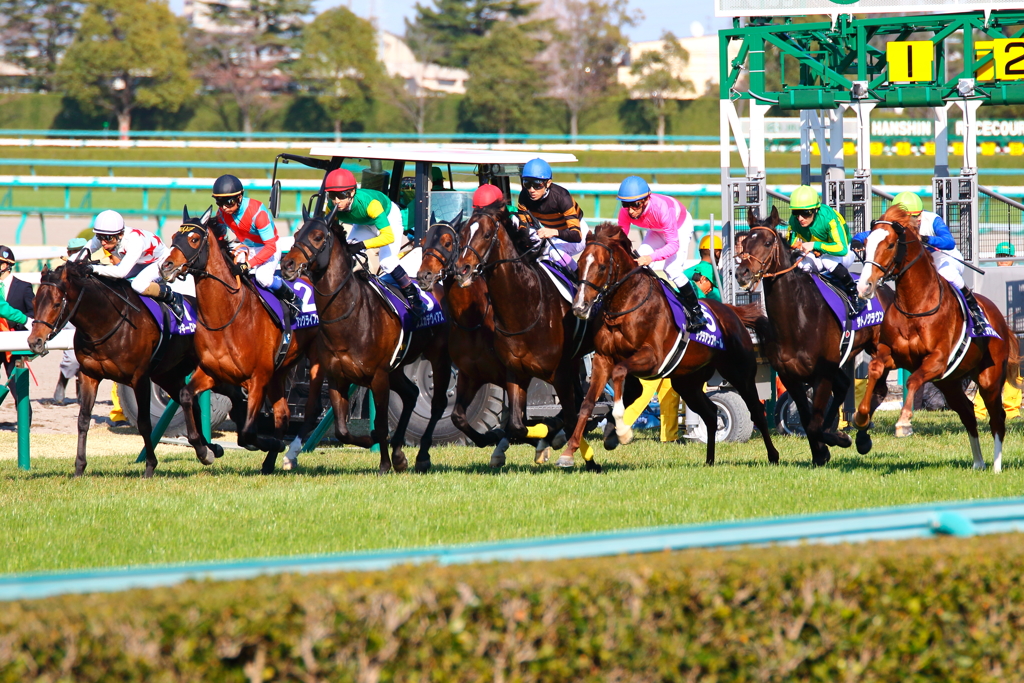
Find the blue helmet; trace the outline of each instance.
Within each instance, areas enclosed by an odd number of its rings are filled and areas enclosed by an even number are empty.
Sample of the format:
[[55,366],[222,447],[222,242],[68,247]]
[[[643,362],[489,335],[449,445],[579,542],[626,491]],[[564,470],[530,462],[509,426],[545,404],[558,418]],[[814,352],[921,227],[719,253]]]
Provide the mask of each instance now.
[[634,201],[648,197],[651,193],[648,183],[643,178],[636,176],[629,176],[623,180],[620,186],[617,197],[618,201]]
[[521,174],[523,178],[534,178],[544,180],[548,180],[552,179],[552,170],[549,164],[541,158],[535,158],[526,163]]

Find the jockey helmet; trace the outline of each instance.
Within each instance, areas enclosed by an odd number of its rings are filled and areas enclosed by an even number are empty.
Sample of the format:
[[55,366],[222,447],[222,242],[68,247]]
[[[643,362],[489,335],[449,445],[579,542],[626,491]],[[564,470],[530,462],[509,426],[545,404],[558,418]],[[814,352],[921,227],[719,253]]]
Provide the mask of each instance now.
[[820,197],[817,191],[809,186],[803,185],[796,188],[790,196],[790,208],[793,210],[809,210],[818,209],[821,204]]
[[16,262],[13,252],[8,246],[2,245],[0,248],[0,263],[13,264]]
[[478,187],[473,196],[473,208],[483,208],[491,205],[497,202],[503,201],[504,197],[500,188],[490,184],[485,184]]
[[544,160],[540,158],[536,158],[528,161],[524,166],[521,176],[523,178],[533,178],[543,180],[548,180],[552,179],[552,170],[549,164]]
[[226,197],[240,194],[244,191],[241,181],[236,177],[229,174],[218,177],[213,185],[212,196],[217,197]]
[[896,195],[893,200],[893,204],[900,204],[912,215],[919,215],[923,210],[923,203],[921,199],[916,193],[909,191],[905,191]]
[[118,212],[111,210],[105,210],[97,215],[94,222],[93,230],[96,235],[116,235],[122,233],[125,228],[123,217]]
[[651,193],[648,183],[642,178],[638,176],[629,176],[623,180],[620,186],[617,197],[618,201],[635,201],[648,197]]
[[343,192],[348,190],[355,189],[357,184],[354,174],[346,169],[338,168],[330,172],[325,179],[323,188],[327,191],[339,191]]
[[1009,242],[1003,242],[997,245],[995,252],[996,257],[1006,256],[1011,257],[1015,257],[1015,249],[1013,244]]
[[[699,244],[699,250],[711,250],[711,235],[703,237]],[[716,235],[714,237],[714,250],[722,250],[723,246],[722,239]]]

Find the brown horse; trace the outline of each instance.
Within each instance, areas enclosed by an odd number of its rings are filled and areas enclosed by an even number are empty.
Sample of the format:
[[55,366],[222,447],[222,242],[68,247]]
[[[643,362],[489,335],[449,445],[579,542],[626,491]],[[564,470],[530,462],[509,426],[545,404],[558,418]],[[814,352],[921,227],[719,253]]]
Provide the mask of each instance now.
[[[225,254],[208,224],[211,216],[210,208],[200,217],[190,217],[186,206],[180,230],[173,236],[171,251],[160,268],[161,276],[168,282],[192,273],[196,283],[197,321],[195,344],[199,367],[182,395],[189,441],[203,460],[206,445],[189,410],[194,396],[220,383],[243,387],[247,392],[247,412],[238,432],[238,444],[249,449],[268,451],[261,470],[265,475],[274,472],[278,454],[287,447],[281,440],[289,419],[289,410],[285,393],[285,381],[292,367],[309,353],[318,329],[310,328],[293,331],[281,358],[283,333],[260,300],[260,296],[249,277],[243,278]],[[256,420],[266,398],[273,409],[275,429],[272,437],[258,434]],[[310,409],[320,391],[311,390],[303,430],[307,430],[315,416]],[[316,386],[318,369],[315,360],[311,372],[311,388]]]
[[[601,323],[594,335],[595,352],[590,389],[583,404],[575,430],[566,446],[563,456],[571,456],[583,433],[587,417],[609,377],[615,393],[614,415],[619,442],[627,444],[632,437],[631,426],[622,422],[625,406],[622,398],[624,379],[630,374],[645,378],[660,377],[659,370],[670,356],[679,333],[658,277],[651,269],[638,267],[628,238],[618,225],[606,221],[587,237],[587,244],[579,259],[580,287],[573,305],[573,312],[582,319],[596,318]],[[745,325],[751,325],[762,315],[756,306],[736,307],[705,300],[721,328],[725,349],[720,351],[690,339],[678,363],[669,375],[673,387],[684,401],[698,413],[709,431],[705,464],[714,465],[717,410],[702,389],[716,371],[739,392],[761,434],[771,463],[778,464],[779,454],[771,440],[763,406],[758,397],[755,381],[757,367],[755,350]]]
[[[81,368],[80,409],[78,423],[78,446],[74,476],[81,476],[86,468],[86,444],[98,384],[105,379],[133,387],[138,407],[138,427],[145,444],[146,459],[145,478],[152,477],[158,463],[154,449],[150,412],[151,380],[172,396],[181,398],[187,376],[197,365],[192,336],[171,336],[161,346],[161,333],[158,325],[127,281],[106,279],[91,274],[90,264],[83,262],[70,261],[54,270],[44,269],[34,301],[35,319],[28,337],[29,348],[35,353],[45,353],[45,344],[70,321],[76,328],[74,340],[76,356]],[[197,456],[202,460],[208,455],[197,448]],[[223,453],[218,445],[216,455]]]
[[[368,281],[364,271],[356,274],[353,255],[348,252],[345,233],[334,220],[335,211],[326,217],[311,218],[304,210],[304,225],[295,235],[294,247],[281,259],[282,277],[291,280],[307,273],[313,284],[316,304],[321,320],[317,348],[329,386],[334,415],[337,440],[369,448],[374,442],[380,445],[380,474],[407,469],[408,463],[403,451],[405,434],[419,391],[404,371],[404,366],[422,355],[430,360],[434,378],[449,378],[451,365],[447,350],[447,330],[445,325],[436,325],[412,332],[411,338],[403,336],[402,322],[387,306],[375,286]],[[375,422],[369,438],[358,438],[349,433],[347,423],[349,407],[348,392],[351,383],[371,389],[376,409]],[[446,406],[445,381],[439,381],[432,397],[430,418],[421,440],[415,466],[417,471],[426,472],[431,466],[429,451],[434,429]],[[388,401],[392,388],[401,397],[403,407],[391,441],[393,457],[388,454]],[[404,352],[401,362],[395,361]]]
[[[823,465],[830,460],[829,446],[849,447],[851,443],[849,436],[832,428],[849,388],[849,379],[840,366],[843,329],[818,290],[810,275],[799,268],[798,259],[777,227],[782,223],[774,206],[769,217],[762,222],[753,211],[748,212],[749,231],[737,256],[736,279],[745,290],[752,290],[763,281],[767,317],[755,328],[765,348],[767,357],[795,403],[808,439],[814,464]],[[863,350],[873,354],[878,341],[880,325],[856,331],[849,358]],[[871,441],[866,431],[858,432],[857,447],[862,455],[871,449]],[[880,304],[886,309],[892,301],[892,291],[885,288],[878,291]],[[886,389],[884,381],[870,397],[877,404],[884,400]],[[813,391],[811,400],[806,399],[808,387]]]
[[[962,379],[970,376],[977,384],[990,415],[990,426],[995,442],[993,471],[1001,472],[1002,447],[1005,436],[1005,414],[1000,396],[1009,371],[1016,387],[1019,356],[1018,341],[994,303],[985,297],[975,295],[999,337],[974,337],[960,364],[950,371],[950,360],[968,324],[952,286],[938,273],[917,232],[911,227],[909,214],[901,205],[893,205],[874,224],[865,249],[867,257],[858,288],[861,297],[870,297],[883,280],[892,279],[895,283],[895,303],[886,313],[877,350],[869,366],[868,391],[872,389],[886,370],[897,367],[913,371],[907,382],[907,392],[896,428],[897,437],[912,435],[911,420],[914,395],[925,382],[933,381],[959,416],[970,437],[975,469],[985,469],[973,404],[964,393]],[[854,423],[861,429],[867,429],[872,408],[865,399],[858,408]]]

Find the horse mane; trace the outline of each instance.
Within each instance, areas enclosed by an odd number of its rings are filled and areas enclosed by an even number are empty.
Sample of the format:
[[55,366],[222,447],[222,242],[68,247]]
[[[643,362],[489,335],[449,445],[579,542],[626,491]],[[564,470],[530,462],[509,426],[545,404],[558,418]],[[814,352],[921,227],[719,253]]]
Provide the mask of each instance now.
[[891,204],[879,220],[884,221],[888,221],[894,223],[898,223],[914,236],[918,236],[918,232],[911,226],[910,217],[910,213],[900,204]]
[[616,222],[607,221],[598,225],[594,230],[590,238],[609,245],[616,244],[624,249],[628,255],[634,256],[634,251],[632,243],[627,235]]
[[529,251],[530,246],[525,237],[525,231],[513,229],[511,215],[506,205],[502,202],[495,202],[494,204],[484,207],[474,207],[470,217],[464,220],[463,225],[469,224],[475,217],[485,216],[496,222],[504,228],[519,256],[523,255]]

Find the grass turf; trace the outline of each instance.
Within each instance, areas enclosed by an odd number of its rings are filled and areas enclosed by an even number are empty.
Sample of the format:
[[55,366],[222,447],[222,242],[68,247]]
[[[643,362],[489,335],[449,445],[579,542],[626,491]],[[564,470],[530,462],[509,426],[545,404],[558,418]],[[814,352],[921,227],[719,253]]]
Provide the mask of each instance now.
[[[896,412],[878,415],[874,452],[866,456],[835,448],[830,466],[812,469],[805,440],[777,436],[783,466],[768,467],[760,440],[718,446],[718,467],[703,467],[703,444],[659,444],[654,434],[638,433],[637,441],[612,453],[597,452],[605,475],[560,471],[555,466],[534,467],[528,446],[512,447],[508,467],[498,473],[487,468],[487,451],[460,447],[434,448],[432,473],[376,477],[377,457],[365,451],[326,449],[302,457],[302,472],[258,476],[261,455],[231,450],[212,467],[203,468],[188,450],[164,446],[156,478],[145,482],[130,452],[121,457],[92,458],[85,477],[73,480],[71,459],[36,457],[29,472],[18,471],[15,460],[0,461],[0,528],[4,528],[5,552],[0,555],[0,573],[415,547],[666,525],[697,523],[950,500],[1019,496],[1024,478],[1018,455],[1024,426],[1018,420],[1011,425],[1002,475],[972,471],[968,439],[953,413],[918,413],[913,438],[898,440],[891,436]],[[0,435],[0,451],[14,449],[13,434]],[[992,438],[984,436],[983,448],[991,464]]]

